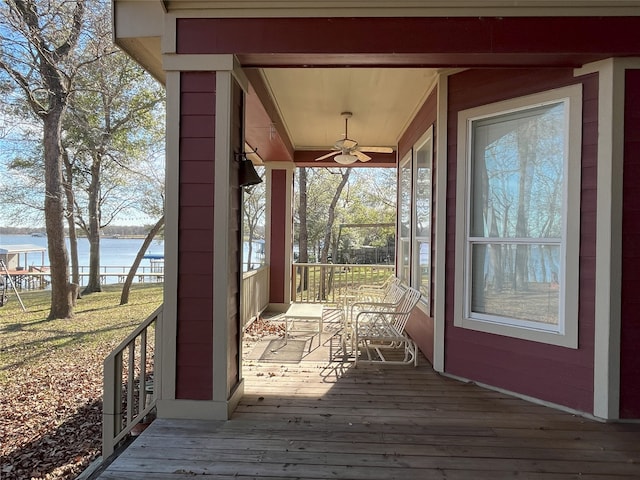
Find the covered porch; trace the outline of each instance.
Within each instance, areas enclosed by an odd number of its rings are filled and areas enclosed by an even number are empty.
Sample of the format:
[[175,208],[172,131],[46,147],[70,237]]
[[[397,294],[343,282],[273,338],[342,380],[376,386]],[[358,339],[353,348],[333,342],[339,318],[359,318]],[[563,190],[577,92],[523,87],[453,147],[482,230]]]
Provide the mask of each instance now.
[[245,394],[229,421],[157,419],[99,476],[100,480],[116,479],[257,478],[288,479],[500,479],[508,478],[551,479],[639,478],[640,474],[640,425],[603,423],[542,406],[473,384],[441,376],[422,357],[417,368],[390,366],[364,366],[332,361],[323,362],[278,363],[246,359],[244,364]]
[[[587,419],[634,420],[639,413],[636,301],[637,269],[636,210],[622,220],[625,205],[637,205],[638,189],[623,180],[623,167],[636,171],[638,93],[640,89],[640,42],[632,34],[640,24],[637,7],[622,1],[615,10],[603,2],[563,2],[563,10],[552,11],[532,1],[529,7],[465,8],[456,12],[401,3],[392,12],[373,2],[347,2],[336,8],[285,9],[256,11],[246,2],[234,9],[223,2],[137,2],[114,1],[115,39],[167,87],[167,198],[165,302],[158,323],[154,390],[158,420],[112,465],[103,478],[179,478],[202,474],[255,478],[506,478],[576,478],[637,477],[638,426],[601,424]],[[294,177],[298,166],[338,166],[345,157],[356,166],[389,166],[397,170],[396,276],[423,293],[418,314],[406,329],[424,356],[418,368],[352,368],[350,361],[327,359],[320,365],[243,362],[242,331],[245,306],[263,305],[283,312],[294,302],[293,231]],[[266,268],[255,274],[253,296],[247,301],[241,270],[241,161],[257,151],[266,170]],[[358,161],[357,143],[395,151],[371,155],[370,162]],[[486,178],[499,179],[518,171],[522,194],[515,196],[514,178],[489,190]],[[515,135],[525,117],[550,137]],[[341,112],[354,114],[349,130],[334,126]],[[467,379],[520,397],[497,393],[454,379]],[[541,316],[538,307],[543,292],[548,312]],[[493,146],[498,137],[523,141]],[[553,110],[553,125],[546,124],[547,106]],[[115,373],[105,384],[121,384]],[[552,198],[551,207],[533,201]],[[385,32],[379,38],[359,32]],[[554,232],[538,230],[555,224]],[[558,149],[547,156],[548,144]]]

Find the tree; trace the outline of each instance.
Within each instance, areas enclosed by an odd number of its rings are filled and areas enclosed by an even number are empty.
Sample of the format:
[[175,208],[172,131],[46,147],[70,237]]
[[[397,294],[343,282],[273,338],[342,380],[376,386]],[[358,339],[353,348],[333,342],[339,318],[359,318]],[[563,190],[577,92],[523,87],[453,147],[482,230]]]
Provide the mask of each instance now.
[[[253,267],[252,257],[253,251],[253,243],[254,239],[258,238],[258,227],[264,224],[264,215],[266,206],[265,197],[265,182],[244,188],[243,203],[243,231],[246,232],[248,246],[247,267],[250,271]],[[261,179],[264,179],[264,168],[257,169]]]
[[[343,229],[340,238],[333,234],[330,238],[329,252],[333,252],[335,247],[338,251],[337,257],[333,255],[333,260],[346,258],[349,254],[344,249],[351,245],[376,245],[385,247],[395,241],[395,235],[386,224],[395,223],[396,187],[397,178],[395,169],[383,168],[369,168],[363,169],[353,168],[349,175],[349,179],[334,207],[334,227],[339,224],[383,224],[379,227],[357,228]],[[299,187],[296,191],[296,216],[299,227],[296,232],[296,240],[300,248],[300,255],[313,252],[318,252],[314,260],[321,258],[326,231],[329,208],[342,177],[339,170],[329,169],[305,169],[299,168]],[[308,248],[304,246],[308,236]]]
[[[299,207],[298,211],[299,221],[299,237],[298,244],[299,250],[298,263],[309,263],[308,248],[308,238],[307,215],[308,210],[307,193],[307,171],[306,167],[301,167],[299,170]],[[308,269],[303,269],[303,275],[299,275],[300,279],[300,284],[296,287],[299,292],[306,290],[308,286]]]
[[112,46],[105,14],[91,19],[89,26],[94,31],[92,48],[96,59],[84,67],[70,102],[69,111],[64,124],[66,150],[71,150],[74,157],[74,183],[81,196],[75,195],[77,223],[87,236],[90,245],[89,276],[83,293],[101,292],[100,275],[100,233],[121,211],[130,207],[137,201],[134,189],[128,188],[137,174],[136,163],[163,138],[163,123],[160,119],[164,96],[161,86],[144,72],[131,58]]
[[[327,215],[327,221],[322,246],[320,260],[321,263],[328,263],[330,247],[334,244],[334,252],[337,251],[337,240],[332,238],[333,228],[336,216],[336,206],[344,188],[347,184],[351,172],[351,168],[340,169],[335,175],[340,175],[340,181],[336,188],[332,199],[329,205]],[[327,281],[325,269],[321,271],[320,283],[321,287],[320,294],[321,298],[325,299],[331,287],[332,277]]]
[[121,293],[120,305],[124,305],[128,303],[130,289],[137,270],[149,246],[155,237],[157,235],[164,225],[165,219],[164,214],[153,227],[145,238],[144,242],[139,250],[129,271]]
[[[320,247],[319,251],[320,263],[327,263],[330,249],[333,243],[332,232],[336,217],[336,208],[344,188],[348,182],[351,168],[341,169],[337,171],[326,169],[327,174],[319,174],[315,172],[314,176],[315,180],[326,180],[311,183],[307,183],[307,168],[300,168],[300,178],[299,207],[298,211],[299,223],[299,239],[308,239],[310,226],[319,227],[323,235],[318,238]],[[321,285],[320,295],[324,298],[328,287],[324,270],[322,270],[320,279]],[[299,241],[300,261],[301,263],[309,251],[303,247],[303,241]],[[314,202],[307,202],[307,198],[310,194],[310,190],[315,190],[316,198]],[[306,286],[306,279],[302,278],[298,288],[302,291]],[[327,197],[331,198],[326,202],[317,201],[319,197]],[[309,208],[310,204],[318,208],[318,211],[311,212]]]
[[0,71],[10,78],[23,94],[35,117],[42,121],[43,133],[45,192],[44,209],[51,272],[51,304],[48,319],[65,318],[73,315],[72,287],[69,282],[68,267],[68,254],[65,243],[64,230],[65,210],[66,206],[62,168],[61,128],[64,114],[68,104],[78,65],[72,61],[79,46],[85,12],[85,0],[70,1],[5,0],[0,13],[3,22],[0,40]]

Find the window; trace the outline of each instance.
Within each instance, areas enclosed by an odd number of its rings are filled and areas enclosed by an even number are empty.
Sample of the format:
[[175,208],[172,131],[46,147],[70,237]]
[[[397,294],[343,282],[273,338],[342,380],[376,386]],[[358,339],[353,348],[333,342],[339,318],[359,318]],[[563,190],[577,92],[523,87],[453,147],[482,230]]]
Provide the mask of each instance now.
[[399,212],[398,219],[399,242],[398,249],[398,277],[404,284],[410,284],[411,229],[412,211],[412,197],[411,184],[412,180],[411,157],[411,153],[400,162],[399,180],[398,203]]
[[433,154],[432,139],[432,129],[431,127],[400,163],[399,178],[399,245],[398,254],[399,278],[405,283],[419,290],[422,295],[422,301],[430,306],[431,282],[431,260],[432,180],[432,158]]
[[423,301],[430,306],[431,268],[431,250],[432,190],[432,158],[433,154],[431,128],[414,149],[414,160],[415,224],[414,253],[413,257],[414,263],[414,270],[412,286],[421,292]]
[[455,324],[467,328],[577,348],[577,310],[581,103],[581,87],[574,86],[464,111],[459,114],[459,139],[456,253],[456,287],[459,293],[456,305]]

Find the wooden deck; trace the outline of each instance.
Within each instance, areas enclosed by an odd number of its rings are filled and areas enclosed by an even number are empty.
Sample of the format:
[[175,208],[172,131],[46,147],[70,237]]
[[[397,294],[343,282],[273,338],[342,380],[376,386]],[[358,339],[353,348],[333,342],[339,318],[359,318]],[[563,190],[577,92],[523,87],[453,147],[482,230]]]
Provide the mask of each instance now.
[[312,347],[310,352],[302,351],[303,356],[314,360],[296,362],[290,358],[277,359],[257,355],[245,361],[246,394],[230,421],[157,420],[139,437],[101,474],[100,479],[189,479],[193,478],[240,479],[364,479],[368,480],[409,479],[605,479],[640,479],[640,425],[600,423],[437,375],[423,358],[418,367],[365,365],[354,368],[349,363],[316,361],[322,350]]

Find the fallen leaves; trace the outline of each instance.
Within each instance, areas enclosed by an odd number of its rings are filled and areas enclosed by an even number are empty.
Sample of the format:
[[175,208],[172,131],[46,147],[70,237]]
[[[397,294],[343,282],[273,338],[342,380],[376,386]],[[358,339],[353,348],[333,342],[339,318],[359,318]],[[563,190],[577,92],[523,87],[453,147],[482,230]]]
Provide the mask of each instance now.
[[26,366],[9,374],[0,394],[0,453],[2,457],[2,480],[19,479],[63,479],[74,478],[100,454],[101,445],[102,385],[102,359],[108,352],[93,351],[86,355],[77,356],[72,362],[66,358],[54,356],[46,362],[33,366]]
[[109,286],[104,293],[85,296],[79,304],[74,319],[46,321],[48,292],[29,292],[23,296],[29,312],[23,312],[10,303],[2,307],[0,321],[0,479],[5,480],[64,480],[76,478],[101,452],[102,408],[102,367],[104,359],[118,343],[152,312],[161,301],[161,286],[134,291],[130,306],[118,307],[119,289]]
[[266,319],[259,317],[251,323],[244,331],[244,336],[245,340],[252,341],[259,340],[265,337],[270,336],[284,337],[285,331],[285,325],[283,321],[279,321]]

